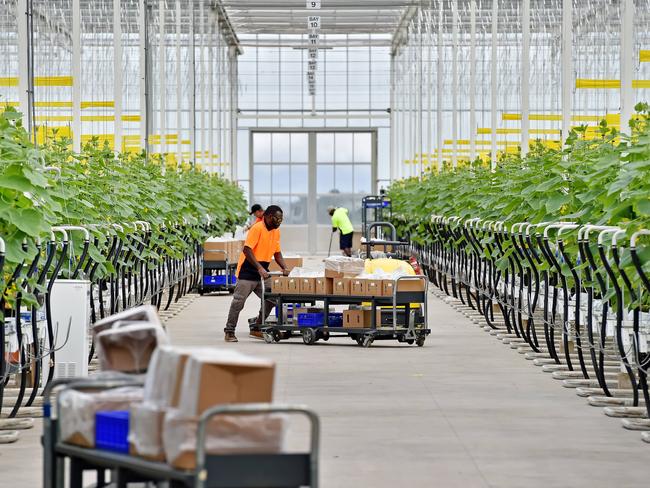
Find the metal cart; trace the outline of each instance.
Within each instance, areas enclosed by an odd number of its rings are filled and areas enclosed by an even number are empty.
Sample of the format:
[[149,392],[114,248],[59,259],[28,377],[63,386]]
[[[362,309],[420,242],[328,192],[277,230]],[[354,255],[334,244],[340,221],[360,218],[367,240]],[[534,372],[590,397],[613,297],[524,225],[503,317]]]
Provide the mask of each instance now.
[[379,222],[391,221],[392,213],[391,199],[383,195],[369,195],[362,198],[362,234],[366,239],[370,239],[370,233],[368,228],[372,223]]
[[[204,250],[201,262],[201,279],[198,289],[200,296],[207,293],[224,292],[233,293],[236,281],[235,274],[237,263],[231,263],[228,259],[228,255],[226,251],[222,250]],[[216,261],[206,260],[205,257],[206,253],[222,254],[225,259]]]
[[[44,418],[42,442],[44,453],[43,488],[81,488],[84,471],[94,471],[97,475],[97,487],[109,486],[105,478],[105,471],[111,470],[110,487],[125,488],[130,483],[167,483],[170,488],[278,488],[317,487],[320,426],[318,417],[313,411],[301,406],[285,406],[266,404],[247,404],[218,406],[205,411],[199,419],[196,452],[196,469],[188,471],[178,470],[163,462],[148,461],[137,457],[98,449],[85,448],[64,443],[59,440],[57,418],[51,415],[51,403],[52,391],[56,387],[92,390],[132,386],[138,383],[119,381],[95,381],[87,380],[53,381],[44,391]],[[213,455],[206,453],[205,442],[208,423],[215,416],[224,415],[271,414],[275,413],[296,414],[306,416],[310,423],[310,448],[308,452],[267,454],[229,454]],[[64,476],[66,459],[69,463],[68,477]]]
[[[279,342],[286,337],[286,333],[300,332],[304,343],[310,346],[321,339],[327,341],[331,337],[341,336],[353,338],[360,346],[368,347],[376,340],[393,340],[423,346],[431,331],[428,327],[428,309],[427,304],[428,284],[425,276],[403,276],[396,280],[392,297],[388,296],[373,297],[363,296],[281,294],[267,293],[262,279],[263,295],[265,299],[276,301],[279,311],[277,324],[262,323],[262,332],[267,343]],[[282,307],[283,302],[296,303],[306,303],[323,302],[324,310],[324,326],[310,327],[283,324]],[[329,327],[329,310],[331,305],[359,305],[371,302],[371,326],[366,328]],[[382,306],[392,306],[392,325],[385,328],[377,324],[377,309]],[[414,292],[397,292],[399,282],[421,280],[424,284],[424,291]],[[423,305],[424,312],[420,319],[410,306],[415,303]],[[398,324],[398,308],[404,308],[404,324]],[[266,302],[262,299],[262,308]]]
[[[404,253],[400,250],[407,247],[411,244],[406,241],[399,241],[397,238],[397,232],[395,226],[389,222],[375,222],[370,224],[367,229],[368,233],[365,237],[365,242],[362,242],[362,246],[366,247],[365,257],[369,258],[374,247],[382,247],[387,256],[391,257],[402,258]],[[369,237],[375,228],[387,228],[390,232],[390,240],[378,239],[373,239]],[[390,253],[388,248],[390,245]]]

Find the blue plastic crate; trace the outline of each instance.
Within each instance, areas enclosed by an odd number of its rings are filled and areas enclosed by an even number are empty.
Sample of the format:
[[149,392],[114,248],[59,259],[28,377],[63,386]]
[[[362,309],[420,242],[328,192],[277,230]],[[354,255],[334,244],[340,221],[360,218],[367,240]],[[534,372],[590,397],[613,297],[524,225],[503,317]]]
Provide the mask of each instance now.
[[128,433],[129,433],[129,411],[100,411],[96,413],[95,422],[95,444],[97,448],[120,453],[129,453]]
[[236,277],[231,275],[230,279],[230,283],[227,283],[227,276],[222,274],[223,275],[204,276],[204,286],[225,286],[229,284],[234,285],[236,282]]
[[[298,313],[298,327],[322,327],[324,324],[324,313]],[[328,317],[329,327],[341,327],[343,323],[343,314],[341,313],[331,312]]]

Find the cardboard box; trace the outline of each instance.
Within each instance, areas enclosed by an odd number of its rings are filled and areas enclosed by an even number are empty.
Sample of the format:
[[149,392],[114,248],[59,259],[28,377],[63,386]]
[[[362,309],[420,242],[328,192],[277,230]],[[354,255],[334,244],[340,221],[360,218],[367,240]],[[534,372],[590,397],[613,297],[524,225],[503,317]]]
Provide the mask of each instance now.
[[368,280],[355,278],[350,280],[350,295],[355,296],[366,296],[366,281]]
[[370,328],[372,319],[372,310],[345,310],[343,317],[343,327],[348,328]]
[[382,280],[382,296],[391,297],[393,296],[393,293],[395,281],[391,280]]
[[126,373],[142,373],[146,372],[155,349],[160,344],[166,343],[166,338],[163,330],[159,325],[140,323],[136,322],[137,325],[126,325],[104,330],[95,336],[95,341],[100,367],[103,371],[118,371]]
[[328,278],[332,279],[347,278],[354,278],[360,274],[361,273],[341,272],[325,269],[325,277]]
[[333,279],[324,277],[322,278],[315,278],[315,294],[320,295],[333,295]]
[[350,286],[351,278],[339,278],[333,280],[333,295],[346,296],[350,296]]
[[[222,454],[279,453],[283,451],[284,440],[286,432],[286,419],[278,415],[260,415],[226,416],[221,415],[213,418],[207,425],[205,443],[207,454]],[[173,410],[165,416],[163,439],[167,461],[176,469],[191,470],[196,468],[196,451],[198,423],[197,419],[184,417],[180,412]]]
[[365,281],[365,295],[374,297],[378,297],[383,296],[383,280],[369,279]]
[[284,293],[296,295],[300,293],[300,279],[298,278],[294,278],[288,277],[285,285],[286,289],[285,289]]
[[238,263],[240,255],[243,250],[243,241],[235,240],[229,242],[229,246],[228,261],[231,263]]
[[178,408],[187,416],[199,416],[206,410],[217,405],[236,403],[272,403],[275,365],[272,361],[265,360],[245,355],[232,350],[212,349],[192,354],[187,360],[184,370],[180,392]]
[[[284,261],[287,268],[290,272],[294,267],[303,267],[303,257],[284,257]],[[283,271],[273,258],[270,264],[269,271]]]
[[424,280],[420,279],[418,280],[402,280],[396,281],[398,289],[398,292],[423,292],[425,289],[425,285]]
[[[204,261],[226,261],[227,258],[229,258],[230,246],[230,241],[206,241],[203,246],[204,250]],[[217,252],[211,252],[213,251],[219,251]]]
[[300,282],[299,286],[300,294],[307,295],[312,295],[316,293],[315,289],[316,283],[316,278],[299,278],[299,282]]
[[271,292],[274,294],[284,294],[287,290],[288,278],[283,276],[277,276],[271,278]]

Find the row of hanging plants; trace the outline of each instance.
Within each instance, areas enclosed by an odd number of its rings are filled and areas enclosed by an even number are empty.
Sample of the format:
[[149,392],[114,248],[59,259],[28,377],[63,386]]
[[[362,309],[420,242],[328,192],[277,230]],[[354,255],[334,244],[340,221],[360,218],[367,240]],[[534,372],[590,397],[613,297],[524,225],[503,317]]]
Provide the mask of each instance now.
[[[133,246],[134,252],[145,253],[151,266],[167,257],[177,258],[190,251],[205,238],[231,230],[246,218],[246,202],[241,188],[218,175],[207,173],[189,164],[165,166],[161,157],[148,157],[143,153],[116,153],[107,145],[91,139],[79,153],[73,153],[69,140],[59,139],[38,147],[33,144],[22,124],[22,115],[10,107],[0,114],[0,236],[6,244],[3,290],[9,273],[21,264],[32,262],[38,252],[36,243],[48,241],[51,227],[61,225],[80,225],[91,231],[93,242],[89,250],[90,257],[100,263],[99,275],[112,273],[111,265],[105,259],[105,248],[112,235],[121,234],[126,245]],[[146,226],[150,231],[149,245],[143,250],[138,236]],[[75,234],[71,256],[84,240]]]

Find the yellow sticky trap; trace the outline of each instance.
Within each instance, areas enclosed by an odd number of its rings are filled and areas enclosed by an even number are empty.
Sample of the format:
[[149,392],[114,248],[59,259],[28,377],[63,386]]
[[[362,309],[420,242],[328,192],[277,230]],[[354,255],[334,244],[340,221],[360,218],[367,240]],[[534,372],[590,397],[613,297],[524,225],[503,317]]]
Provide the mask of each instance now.
[[650,62],[650,50],[640,50],[639,58],[640,62]]
[[34,86],[72,86],[73,82],[73,77],[69,76],[51,76],[47,77],[34,77]]
[[19,79],[16,77],[0,77],[0,86],[8,87],[17,86],[19,85]]

